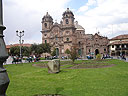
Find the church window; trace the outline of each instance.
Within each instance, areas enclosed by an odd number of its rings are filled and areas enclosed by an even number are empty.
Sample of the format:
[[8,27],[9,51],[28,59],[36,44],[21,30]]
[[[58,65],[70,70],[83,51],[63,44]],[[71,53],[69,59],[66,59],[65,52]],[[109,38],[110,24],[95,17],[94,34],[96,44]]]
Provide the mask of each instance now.
[[112,48],[114,48],[114,45],[112,45]]
[[89,51],[90,53],[90,48]]
[[104,49],[104,52],[106,52],[106,49]]
[[69,22],[67,18],[66,20],[66,24],[69,24]]
[[69,33],[69,31],[66,31],[67,36]]
[[47,23],[44,23],[45,28],[47,28]]
[[56,40],[58,40],[57,36],[56,35]]
[[45,45],[47,42],[47,40],[45,40]]
[[78,43],[80,47],[81,43],[81,42],[79,41]]
[[67,41],[69,41],[69,38],[67,38]]
[[47,36],[47,34],[44,34],[44,36]]

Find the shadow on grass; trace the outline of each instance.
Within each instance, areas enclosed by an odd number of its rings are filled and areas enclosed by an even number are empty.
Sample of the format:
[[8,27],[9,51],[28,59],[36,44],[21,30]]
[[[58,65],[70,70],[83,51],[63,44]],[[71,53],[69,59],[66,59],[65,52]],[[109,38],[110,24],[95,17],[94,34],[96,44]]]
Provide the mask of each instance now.
[[56,94],[48,94],[36,95],[33,96],[64,96],[58,93],[64,90],[64,88],[63,87],[59,87],[57,88],[56,89]]

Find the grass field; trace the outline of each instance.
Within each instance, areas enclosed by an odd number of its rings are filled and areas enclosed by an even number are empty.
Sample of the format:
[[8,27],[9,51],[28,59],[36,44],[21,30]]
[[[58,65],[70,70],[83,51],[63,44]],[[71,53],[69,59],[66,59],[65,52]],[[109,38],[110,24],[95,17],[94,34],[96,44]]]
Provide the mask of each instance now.
[[[108,60],[107,63],[111,64],[115,64],[115,66],[103,68],[96,68],[76,69],[66,69],[66,67],[70,67],[72,65],[63,65],[66,63],[62,62],[63,66],[61,68],[61,72],[58,74],[49,74],[47,68],[43,68],[37,67],[32,66],[33,63],[26,64],[10,65],[5,65],[6,69],[7,69],[10,80],[10,84],[7,91],[7,96],[33,96],[37,94],[61,94],[64,96],[128,96],[128,62],[126,62],[118,60]],[[76,61],[75,63],[89,62],[93,62],[91,61]],[[41,64],[41,62],[40,62],[36,64]]]

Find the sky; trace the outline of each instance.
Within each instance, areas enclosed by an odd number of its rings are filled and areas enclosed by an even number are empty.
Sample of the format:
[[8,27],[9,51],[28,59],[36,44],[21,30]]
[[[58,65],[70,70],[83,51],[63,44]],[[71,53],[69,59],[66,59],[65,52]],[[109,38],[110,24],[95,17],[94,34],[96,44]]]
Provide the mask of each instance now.
[[24,41],[24,43],[29,43],[31,44],[36,43],[38,44],[42,42],[42,35],[40,31],[42,30],[41,21],[43,17],[46,13],[47,11],[53,18],[55,23],[56,20],[59,24],[62,19],[62,15],[64,11],[68,8],[74,13],[75,21],[78,21],[79,24],[85,28],[85,34],[95,34],[96,32],[100,32],[100,35],[105,36],[106,36],[110,39],[118,35],[124,34],[128,34],[128,0],[3,0],[3,5],[4,25],[6,26],[6,30],[4,32],[4,39],[6,44],[12,44],[19,43],[19,38],[20,37],[16,36],[16,31],[23,31],[24,29],[24,35],[22,38]]

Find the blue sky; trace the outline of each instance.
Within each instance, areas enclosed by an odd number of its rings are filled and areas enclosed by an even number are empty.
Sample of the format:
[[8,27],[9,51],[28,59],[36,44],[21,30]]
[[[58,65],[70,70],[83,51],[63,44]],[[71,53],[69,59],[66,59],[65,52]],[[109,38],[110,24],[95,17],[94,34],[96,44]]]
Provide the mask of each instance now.
[[74,9],[78,10],[80,7],[85,5],[88,1],[89,0],[72,0],[67,4],[67,8],[69,6],[73,9]]
[[46,14],[47,10],[52,17],[53,17],[54,21],[54,23],[56,19],[58,23],[60,22],[62,18],[62,14],[66,9],[68,6],[72,12],[73,10],[74,16],[76,21],[85,28],[85,34],[94,34],[98,31],[100,31],[100,35],[105,36],[109,38],[122,34],[128,34],[128,0],[3,0],[4,8],[4,24],[7,28],[4,32],[5,37],[5,42],[6,44],[10,44],[19,43],[18,41],[19,39],[16,35],[16,30],[25,31],[25,34],[23,38],[25,42],[23,43],[41,43],[42,34],[40,33],[41,29],[41,21],[42,17]]

